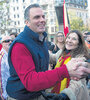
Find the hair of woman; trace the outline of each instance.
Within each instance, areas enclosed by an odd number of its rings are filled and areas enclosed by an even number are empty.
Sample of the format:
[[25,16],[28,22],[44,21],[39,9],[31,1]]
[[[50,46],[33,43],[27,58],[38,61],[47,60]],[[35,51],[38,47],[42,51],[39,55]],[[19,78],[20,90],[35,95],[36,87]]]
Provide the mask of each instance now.
[[[69,35],[69,34],[76,33],[78,37],[79,41],[78,46],[76,49],[70,51],[71,58],[72,57],[77,57],[79,55],[83,55],[88,58],[90,58],[87,47],[86,47],[84,38],[82,33],[78,30],[71,30],[67,35],[65,41]],[[66,50],[65,46],[63,52]]]

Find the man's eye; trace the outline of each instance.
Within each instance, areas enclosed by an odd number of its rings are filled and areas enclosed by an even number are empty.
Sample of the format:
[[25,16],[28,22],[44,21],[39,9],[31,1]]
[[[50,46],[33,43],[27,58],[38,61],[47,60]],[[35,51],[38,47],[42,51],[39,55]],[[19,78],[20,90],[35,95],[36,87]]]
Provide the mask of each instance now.
[[37,19],[41,16],[35,16],[36,20]]
[[45,15],[41,16],[44,18],[45,18]]

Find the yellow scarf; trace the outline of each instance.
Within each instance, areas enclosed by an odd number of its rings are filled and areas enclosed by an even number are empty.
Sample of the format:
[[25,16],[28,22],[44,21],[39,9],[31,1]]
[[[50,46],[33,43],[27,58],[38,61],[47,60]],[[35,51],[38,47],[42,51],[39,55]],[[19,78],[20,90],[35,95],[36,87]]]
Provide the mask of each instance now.
[[[69,80],[71,79],[64,78],[61,82],[56,84],[53,88],[51,92],[54,93],[58,93],[58,94],[64,89],[68,87],[69,83]],[[59,58],[55,67],[55,68],[60,67],[64,64],[66,64],[72,59],[70,58],[72,57],[68,56],[64,58],[62,57]]]

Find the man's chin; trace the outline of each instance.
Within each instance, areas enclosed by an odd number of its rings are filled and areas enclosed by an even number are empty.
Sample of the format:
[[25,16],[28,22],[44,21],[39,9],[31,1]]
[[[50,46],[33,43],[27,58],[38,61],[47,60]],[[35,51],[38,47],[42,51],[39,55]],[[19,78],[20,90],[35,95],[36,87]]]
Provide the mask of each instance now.
[[39,31],[38,33],[40,34],[45,32],[45,30],[43,31]]

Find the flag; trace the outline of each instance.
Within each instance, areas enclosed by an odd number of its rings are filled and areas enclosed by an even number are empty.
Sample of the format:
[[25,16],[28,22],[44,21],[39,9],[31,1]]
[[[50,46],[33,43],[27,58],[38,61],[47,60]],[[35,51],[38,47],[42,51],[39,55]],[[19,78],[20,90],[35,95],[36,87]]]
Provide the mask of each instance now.
[[0,43],[0,51],[2,49],[2,45]]
[[67,13],[65,4],[65,0],[64,0],[63,7],[63,24],[65,37],[66,37],[67,33],[69,32],[68,21]]

